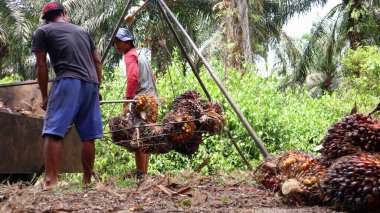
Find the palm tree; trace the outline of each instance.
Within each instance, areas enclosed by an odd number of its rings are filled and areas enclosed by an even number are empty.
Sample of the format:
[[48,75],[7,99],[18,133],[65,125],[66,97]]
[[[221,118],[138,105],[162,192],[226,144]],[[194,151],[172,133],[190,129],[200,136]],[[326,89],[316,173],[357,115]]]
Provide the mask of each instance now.
[[[117,0],[113,1],[101,0],[67,0],[63,3],[67,8],[72,22],[82,26],[88,30],[95,39],[101,52],[104,50],[106,45],[110,38],[111,34],[119,19],[125,4],[125,0]],[[138,19],[134,25],[130,27],[134,33],[137,40],[141,46],[148,47],[151,53],[153,63],[157,65],[160,70],[164,70],[165,65],[169,63],[171,59],[171,55],[175,47],[177,46],[173,38],[169,36],[171,34],[169,29],[163,22],[157,9],[156,5],[149,5],[147,12],[142,12],[138,17]],[[196,43],[201,44],[204,40],[203,32],[207,29],[213,29],[212,24],[212,9],[212,1],[202,0],[169,0],[165,2],[179,18],[183,25],[194,39]],[[120,56],[112,50],[107,64],[113,64],[118,63]],[[138,6],[141,2],[135,0],[132,6]]]
[[29,12],[31,9],[28,4],[22,1],[0,0],[0,71],[0,77],[14,73],[18,73],[25,79],[29,79],[35,76],[31,57],[30,46],[30,42],[34,31],[38,23],[38,18]]
[[[222,30],[225,36],[226,46],[225,60],[228,66],[237,68],[245,72],[243,68],[245,62],[252,63],[259,57],[267,58],[267,54],[270,48],[276,48],[281,42],[288,41],[287,37],[282,30],[282,28],[290,18],[297,14],[309,12],[315,5],[324,5],[327,0],[295,0],[291,1],[287,0],[223,0],[214,7],[220,9],[222,14],[221,16]],[[247,32],[245,29],[249,29]]]
[[[354,50],[360,45],[375,44],[379,43],[379,26],[375,21],[375,16],[376,12],[379,7],[379,2],[374,0],[344,0],[334,7],[313,29],[310,38],[303,51],[298,61],[293,73],[292,84],[304,83],[310,74],[316,75],[316,70],[321,74],[325,73],[323,78],[319,78],[320,85],[324,85],[325,89],[330,87],[339,75],[338,71],[340,55],[342,55],[346,49],[350,48]],[[321,57],[316,57],[318,51],[322,51]]]

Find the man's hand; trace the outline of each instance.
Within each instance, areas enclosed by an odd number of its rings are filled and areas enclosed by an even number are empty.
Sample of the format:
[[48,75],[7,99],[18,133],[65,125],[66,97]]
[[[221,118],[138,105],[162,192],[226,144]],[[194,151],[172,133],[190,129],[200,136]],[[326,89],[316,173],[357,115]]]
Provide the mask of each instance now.
[[102,101],[103,99],[101,94],[100,93],[99,91],[99,101]]
[[124,19],[125,23],[126,21],[129,26],[130,26],[136,21],[135,14],[128,14]]
[[42,98],[42,102],[40,103],[40,107],[45,111],[46,111],[48,100],[47,96],[46,98]]
[[123,104],[123,112],[122,116],[125,120],[126,118],[127,114],[130,110],[129,109],[129,104]]

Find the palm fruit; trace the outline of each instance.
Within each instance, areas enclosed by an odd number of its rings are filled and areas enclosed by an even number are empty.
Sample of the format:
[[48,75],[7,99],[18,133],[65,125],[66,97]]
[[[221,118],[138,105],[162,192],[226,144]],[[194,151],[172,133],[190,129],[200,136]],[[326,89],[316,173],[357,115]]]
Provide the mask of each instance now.
[[117,145],[121,146],[132,152],[136,151],[137,149],[136,148],[138,147],[131,146],[131,142],[133,138],[132,135],[133,135],[132,122],[131,118],[127,120],[126,120],[121,117],[114,117],[110,119],[109,118],[108,124],[109,122],[109,127],[111,134],[112,141]]
[[255,174],[255,179],[260,183],[266,188],[271,190],[275,192],[279,189],[281,182],[280,177],[281,179],[280,172],[277,166],[282,155],[271,155],[262,162],[258,167],[258,168],[254,174]]
[[202,114],[202,108],[200,103],[199,100],[189,99],[183,99],[174,103],[173,104],[173,110],[175,111],[179,111],[184,112],[192,116],[197,119],[198,117],[199,119]]
[[379,120],[366,116],[362,114],[355,114],[344,117],[341,122],[336,123],[329,129],[327,134],[322,141],[322,145],[323,147],[320,151],[323,157],[326,164],[329,165],[336,159],[343,156],[355,153],[362,151],[372,152],[376,152],[380,151],[380,135]]
[[308,154],[296,151],[290,151],[271,157],[264,162],[260,167],[261,172],[259,178],[260,181],[265,187],[275,191],[280,191],[284,198],[284,200],[296,200],[305,203],[309,203],[318,202],[319,194],[321,177],[322,177],[326,168],[320,163],[318,159]]
[[195,134],[194,137],[182,142],[174,144],[173,147],[174,150],[182,154],[187,155],[191,155],[197,152],[201,143],[202,143],[202,136],[199,134]]
[[139,138],[138,139],[136,134],[135,138],[139,140],[139,150],[140,150],[145,153],[156,154],[161,154],[169,152],[172,148],[170,143],[168,141],[166,135],[164,135],[163,131],[163,127],[160,125],[146,125],[148,126],[143,126],[139,127],[139,131],[140,131],[138,136]]
[[202,108],[205,110],[209,110],[211,109],[215,112],[219,114],[223,113],[223,109],[220,103],[216,102],[204,102],[206,103],[202,103]]
[[194,136],[194,131],[196,131],[196,126],[194,122],[194,117],[191,116],[186,113],[172,111],[165,116],[163,120],[164,132],[167,135],[169,135],[169,141],[173,144],[189,139]]
[[156,99],[152,96],[142,95],[137,98],[137,100],[136,104],[133,104],[132,112],[136,117],[141,119],[148,123],[154,123],[157,121],[158,115],[158,108]]
[[214,134],[218,132],[226,122],[226,119],[222,112],[223,112],[220,104],[215,102],[207,102],[202,104],[203,112],[203,114],[199,121],[199,125],[198,125],[200,130],[203,131],[209,132],[210,134]]
[[199,100],[200,98],[200,93],[196,91],[192,90],[191,91],[187,91],[179,96],[180,97],[175,98],[172,103],[174,109],[177,104],[177,103],[183,101],[181,100],[190,99],[198,101],[201,101]]
[[325,197],[324,198],[327,203],[334,205],[339,209],[345,209],[345,210],[365,212],[370,211],[378,211],[380,208],[380,157],[379,155],[363,153],[343,157],[339,159],[327,170],[323,183],[323,189],[325,193]]

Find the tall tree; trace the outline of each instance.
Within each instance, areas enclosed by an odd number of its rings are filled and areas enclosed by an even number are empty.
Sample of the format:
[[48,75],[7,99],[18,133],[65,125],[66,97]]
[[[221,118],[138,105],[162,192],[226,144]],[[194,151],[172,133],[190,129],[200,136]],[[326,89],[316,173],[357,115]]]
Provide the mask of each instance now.
[[[116,24],[120,17],[126,1],[122,0],[109,1],[105,0],[67,0],[63,3],[68,9],[73,22],[78,24],[89,30],[94,37],[100,48],[102,53],[107,43]],[[170,35],[170,31],[167,25],[164,24],[162,19],[155,4],[150,4],[147,8],[147,12],[142,12],[138,17],[138,19],[134,25],[130,27],[134,33],[138,42],[143,46],[150,49],[153,62],[161,71],[171,60],[171,54],[176,46],[175,40]],[[200,40],[202,32],[206,29],[213,30],[210,20],[211,18],[213,1],[209,0],[167,0],[166,3],[169,7],[178,17],[180,21],[187,30],[197,44],[201,44],[205,40]],[[112,51],[110,59],[113,64],[118,63],[120,56]],[[139,1],[134,1],[132,6],[138,6],[142,3]],[[122,27],[127,27],[125,23]],[[204,19],[206,24],[202,23]],[[132,7],[131,11],[135,10]]]
[[[323,81],[325,85],[330,86],[334,81],[331,79],[338,74],[331,73],[338,67],[337,57],[339,58],[347,48],[356,49],[359,45],[374,44],[379,44],[379,30],[380,26],[375,21],[375,14],[379,7],[379,2],[376,0],[344,0],[337,5],[324,17],[321,20],[313,29],[309,41],[305,46],[300,58],[298,61],[293,73],[292,84],[298,83],[301,84],[305,82],[308,76],[314,73],[315,75],[315,65],[320,64],[320,61],[323,61],[323,66],[318,67],[319,71],[329,73]],[[323,53],[320,58],[315,57],[321,49],[323,47]]]
[[33,71],[33,66],[30,49],[30,43],[34,30],[38,24],[38,18],[29,12],[33,9],[23,1],[17,0],[0,0],[0,77],[14,73],[20,74],[23,78],[28,79],[33,78],[35,75]]
[[326,0],[248,0],[223,0],[217,4],[216,8],[220,9],[221,13],[220,17],[224,34],[227,42],[226,48],[227,52],[225,52],[227,64],[243,71],[244,63],[253,63],[258,56],[266,58],[270,47],[276,47],[283,41],[284,35],[282,28],[290,18],[297,14],[309,12],[314,6],[326,4]]

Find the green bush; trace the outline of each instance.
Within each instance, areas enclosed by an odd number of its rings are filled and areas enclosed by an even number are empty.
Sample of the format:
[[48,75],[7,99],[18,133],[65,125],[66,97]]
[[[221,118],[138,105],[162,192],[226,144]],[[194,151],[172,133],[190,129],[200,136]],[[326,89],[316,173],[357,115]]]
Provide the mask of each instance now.
[[13,75],[6,76],[0,79],[0,84],[4,84],[17,82],[22,80],[22,76],[21,76],[17,74],[11,74]]
[[352,50],[348,50],[346,56],[343,58],[342,63],[347,76],[343,85],[343,87],[352,89],[349,91],[354,95],[360,94],[365,95],[380,96],[380,83],[379,85],[380,77],[380,52],[378,46],[367,46],[363,47],[359,47],[356,51]]

